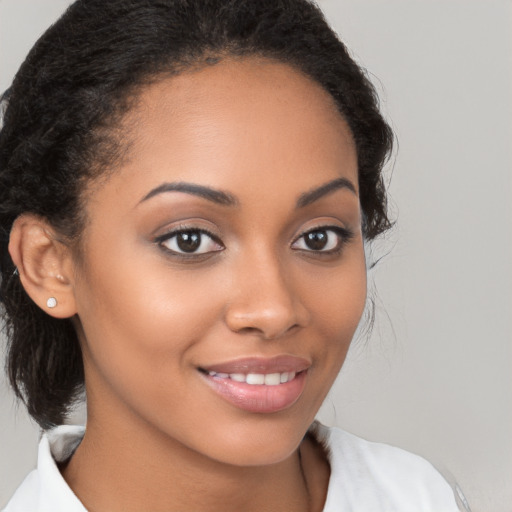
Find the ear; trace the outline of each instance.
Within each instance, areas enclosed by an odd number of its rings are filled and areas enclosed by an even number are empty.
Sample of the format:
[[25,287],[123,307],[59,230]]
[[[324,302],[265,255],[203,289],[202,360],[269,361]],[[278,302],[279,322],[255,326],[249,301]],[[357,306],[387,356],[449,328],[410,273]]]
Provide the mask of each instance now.
[[[33,214],[23,214],[16,219],[10,234],[9,251],[12,259],[17,268],[21,282],[26,292],[37,305],[47,313],[56,318],[68,318],[76,314],[76,304],[74,294],[74,267],[71,249],[63,242],[59,240],[56,232],[47,221]],[[56,299],[56,306],[54,301],[47,302],[51,298]]]

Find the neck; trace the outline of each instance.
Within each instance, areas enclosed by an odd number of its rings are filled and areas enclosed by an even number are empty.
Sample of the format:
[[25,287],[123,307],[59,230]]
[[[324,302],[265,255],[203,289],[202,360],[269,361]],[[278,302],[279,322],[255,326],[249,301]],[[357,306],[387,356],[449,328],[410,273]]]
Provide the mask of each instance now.
[[[324,466],[322,485],[318,485],[318,464],[326,461],[312,448],[311,440],[303,443],[302,458],[298,450],[281,462],[264,466],[239,467],[219,462],[191,450],[178,442],[148,428],[128,422],[117,424],[101,422],[92,414],[89,418],[85,437],[69,463],[62,470],[63,476],[87,509],[92,512],[111,511],[127,512],[145,510],[170,512],[188,510],[206,512],[222,510],[226,512],[286,511],[303,512],[321,510],[325,499],[326,475]],[[313,495],[308,489],[314,489]]]

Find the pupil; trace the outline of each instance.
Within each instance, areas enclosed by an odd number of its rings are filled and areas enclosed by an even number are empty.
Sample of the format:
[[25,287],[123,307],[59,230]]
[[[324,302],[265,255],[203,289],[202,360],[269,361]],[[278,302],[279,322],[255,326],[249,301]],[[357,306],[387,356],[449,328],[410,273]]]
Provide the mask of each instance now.
[[305,240],[306,244],[310,249],[315,250],[319,250],[323,249],[327,245],[328,239],[327,233],[324,231],[315,231],[307,234]]
[[201,236],[199,232],[184,232],[177,235],[177,244],[180,249],[185,252],[193,252],[198,249],[201,243]]

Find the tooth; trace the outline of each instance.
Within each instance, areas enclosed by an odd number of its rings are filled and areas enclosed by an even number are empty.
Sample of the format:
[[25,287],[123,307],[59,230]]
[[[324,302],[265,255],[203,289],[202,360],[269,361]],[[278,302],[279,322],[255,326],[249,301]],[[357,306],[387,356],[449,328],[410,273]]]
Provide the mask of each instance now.
[[207,373],[211,376],[215,376],[216,374],[216,372],[212,371],[210,371]]
[[265,380],[265,376],[262,374],[247,374],[246,381],[249,384],[255,385],[259,385],[264,384]]
[[296,372],[290,372],[288,377],[288,381],[290,381],[294,379],[296,375]]
[[246,378],[245,374],[237,373],[231,373],[233,374],[229,374],[230,379],[231,379],[237,382],[246,382]]
[[265,385],[270,385],[272,386],[280,384],[280,374],[278,373],[275,373],[271,374],[266,374],[264,378],[264,381]]
[[280,383],[286,383],[289,379],[288,380],[289,373],[287,372],[285,372],[280,374]]
[[215,375],[219,378],[225,379],[229,377],[229,374],[225,373],[218,373]]

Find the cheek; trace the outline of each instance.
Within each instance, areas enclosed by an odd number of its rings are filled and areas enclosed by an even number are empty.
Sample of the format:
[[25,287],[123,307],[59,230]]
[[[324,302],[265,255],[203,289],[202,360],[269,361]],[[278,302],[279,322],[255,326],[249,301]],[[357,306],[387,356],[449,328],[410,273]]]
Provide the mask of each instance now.
[[164,386],[186,369],[197,341],[204,337],[209,325],[214,324],[220,313],[218,293],[212,286],[205,294],[206,283],[200,272],[176,272],[163,263],[155,266],[155,262],[132,253],[134,257],[124,261],[118,259],[115,263],[104,257],[101,264],[88,264],[89,271],[76,292],[80,318],[84,332],[84,353],[86,361],[102,379],[121,390],[125,388],[132,393],[135,387],[150,389],[160,383]]
[[349,347],[365,308],[367,287],[366,268],[362,244],[352,251],[346,263],[335,273],[322,280],[312,279],[309,285],[308,300],[313,313],[314,330],[322,341],[318,347],[319,360],[323,362],[323,369],[332,371],[336,376],[343,363]]
[[88,409],[91,416],[125,418],[130,425],[135,418],[142,418],[179,440],[184,432],[197,430],[198,411],[208,411],[213,414],[198,381],[194,364],[203,341],[218,317],[217,298],[215,293],[199,293],[195,278],[178,279],[173,272],[160,272],[153,266],[148,272],[131,274],[129,287],[119,293],[114,291],[124,278],[120,268],[107,279],[105,275],[93,277],[88,287],[90,291],[90,302],[83,319],[85,335],[84,362],[86,366]]

